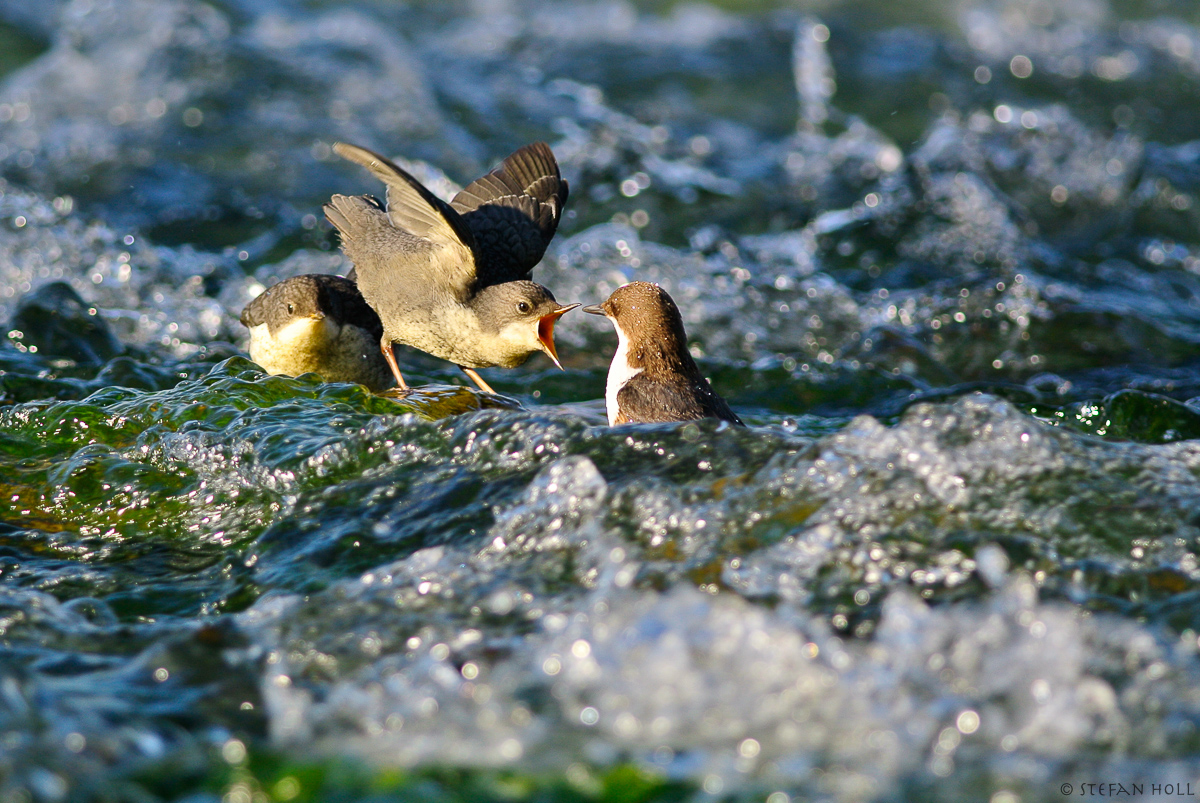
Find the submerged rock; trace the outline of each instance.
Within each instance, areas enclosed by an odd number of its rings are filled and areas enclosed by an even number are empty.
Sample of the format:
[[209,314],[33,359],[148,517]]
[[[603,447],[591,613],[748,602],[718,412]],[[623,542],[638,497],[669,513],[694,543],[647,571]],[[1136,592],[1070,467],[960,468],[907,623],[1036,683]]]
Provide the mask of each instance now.
[[124,349],[94,306],[89,306],[68,283],[57,281],[46,284],[22,298],[7,326],[8,338],[19,349],[51,358],[67,359],[79,364],[100,365],[122,353]]

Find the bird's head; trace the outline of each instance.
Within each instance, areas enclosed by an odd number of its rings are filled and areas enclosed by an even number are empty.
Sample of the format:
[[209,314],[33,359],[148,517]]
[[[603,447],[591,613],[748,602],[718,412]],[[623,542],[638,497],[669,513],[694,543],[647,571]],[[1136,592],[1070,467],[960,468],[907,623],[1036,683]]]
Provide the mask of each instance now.
[[478,294],[474,306],[485,330],[496,336],[497,348],[504,352],[496,362],[504,367],[512,367],[522,364],[534,351],[542,351],[561,369],[554,342],[554,327],[560,316],[580,305],[560,305],[548,289],[532,281],[513,281],[485,288]]

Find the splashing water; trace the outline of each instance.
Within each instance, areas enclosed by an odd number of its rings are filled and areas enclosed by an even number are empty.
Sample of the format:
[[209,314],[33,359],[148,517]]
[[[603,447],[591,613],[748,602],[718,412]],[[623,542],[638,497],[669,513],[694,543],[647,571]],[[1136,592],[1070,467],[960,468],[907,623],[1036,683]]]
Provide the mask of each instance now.
[[[483,3],[428,6],[115,0],[3,6],[0,18],[0,459],[0,796],[11,800],[424,798],[475,800],[1059,800],[1089,783],[1121,783],[1131,797],[1198,786],[1200,510],[1200,322],[1195,103],[1200,20],[1188,3],[1166,2],[1143,14],[1109,2],[832,3],[817,17],[755,4]],[[536,277],[564,301],[596,302],[634,278],[661,283],[681,306],[693,356],[751,427],[704,422],[607,428],[601,395],[615,339],[604,322],[570,315],[558,327],[564,373],[540,360],[488,376],[501,398],[461,387],[457,370],[409,350],[400,362],[420,391],[404,399],[306,377],[268,377],[245,358],[240,308],[276,280],[349,269],[318,212],[330,193],[376,190],[331,154],[338,139],[393,153],[442,196],[534,139],[550,141],[573,188],[567,216]]]

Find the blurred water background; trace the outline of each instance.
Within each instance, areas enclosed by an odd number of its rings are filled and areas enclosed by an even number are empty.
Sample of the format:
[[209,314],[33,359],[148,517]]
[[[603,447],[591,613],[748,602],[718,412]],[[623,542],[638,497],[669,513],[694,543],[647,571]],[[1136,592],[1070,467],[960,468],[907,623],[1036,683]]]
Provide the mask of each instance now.
[[[1200,10],[1191,0],[831,0],[820,2],[302,2],[298,0],[6,0],[0,3],[0,389],[0,798],[5,801],[526,800],[901,800],[1057,801],[1109,782],[1144,800],[1200,792],[1200,232]],[[265,377],[245,356],[238,311],[266,286],[292,274],[349,269],[319,211],[330,193],[380,192],[364,172],[331,156],[338,139],[399,156],[440,193],[480,175],[518,145],[550,141],[573,188],[568,213],[537,277],[563,301],[598,302],[629,279],[659,281],[681,305],[698,362],[750,425],[604,426],[603,384],[615,339],[608,323],[570,314],[558,327],[564,373],[539,356],[519,370],[484,372],[508,401],[468,391],[456,369],[409,351],[400,355],[407,379],[429,387],[403,402],[311,378]]]

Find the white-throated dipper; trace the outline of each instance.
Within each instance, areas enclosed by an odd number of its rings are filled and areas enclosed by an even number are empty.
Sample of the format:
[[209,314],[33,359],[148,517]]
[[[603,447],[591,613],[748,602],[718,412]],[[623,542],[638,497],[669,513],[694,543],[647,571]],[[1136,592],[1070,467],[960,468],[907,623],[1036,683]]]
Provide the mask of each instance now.
[[681,315],[668,293],[655,284],[639,281],[619,287],[603,304],[583,308],[584,312],[605,316],[614,323],[618,336],[618,346],[609,370],[606,389],[606,407],[610,425],[681,421],[713,417],[739,425],[744,424],[723,399],[714,392],[689,353]]
[[387,208],[370,196],[334,195],[324,209],[327,219],[340,233],[344,252],[354,264],[353,277],[367,302],[377,311],[384,327],[379,347],[401,388],[407,388],[394,357],[393,343],[400,342],[459,365],[482,390],[494,392],[474,369],[493,366],[514,367],[524,363],[534,351],[543,351],[560,367],[553,340],[554,324],[561,315],[579,305],[560,306],[548,289],[529,280],[533,268],[541,259],[555,231],[569,192],[550,148],[544,142],[525,146],[506,158],[499,167],[468,185],[448,205],[390,160],[361,147],[336,142],[333,152],[368,169],[387,186]]
[[250,331],[249,356],[270,374],[298,375],[309,372],[318,373],[324,380],[360,383],[375,391],[391,386],[391,372],[377,346],[384,329],[377,314],[366,302],[353,281],[334,275],[309,274],[292,277],[270,287],[248,304],[241,313],[240,320]]

